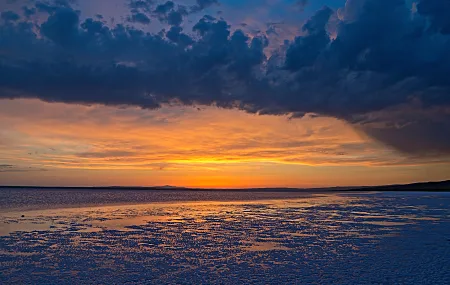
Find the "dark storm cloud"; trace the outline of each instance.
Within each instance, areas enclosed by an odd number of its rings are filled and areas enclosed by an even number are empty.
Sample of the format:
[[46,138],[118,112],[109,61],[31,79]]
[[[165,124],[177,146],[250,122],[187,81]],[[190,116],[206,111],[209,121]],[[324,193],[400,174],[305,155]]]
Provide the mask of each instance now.
[[2,20],[9,21],[16,21],[20,19],[20,16],[16,13],[12,11],[4,11],[6,12],[1,12],[1,14],[0,15]]
[[[193,105],[202,104],[241,109],[251,113],[271,115],[290,115],[294,118],[310,113],[343,119],[370,136],[399,150],[412,155],[449,155],[450,151],[450,40],[447,16],[450,12],[446,1],[420,0],[416,5],[417,13],[402,0],[348,0],[344,8],[334,11],[327,7],[322,8],[301,27],[302,34],[292,42],[280,43],[280,49],[267,58],[265,50],[269,42],[264,35],[250,36],[239,30],[231,32],[230,25],[223,19],[205,16],[194,25],[192,31],[184,31],[183,20],[189,14],[185,8],[172,2],[130,1],[131,14],[156,18],[172,27],[157,34],[149,34],[131,26],[120,24],[112,27],[94,19],[80,20],[80,12],[71,8],[67,1],[36,3],[35,8],[48,14],[48,19],[36,28],[23,17],[15,21],[4,21],[0,28],[0,98],[39,98],[45,101],[87,104],[130,105],[156,109],[160,104],[175,101]],[[197,1],[197,7],[204,9],[218,1]],[[140,20],[130,18],[131,22],[148,23]]]
[[192,44],[193,44],[193,40],[187,35],[182,33],[182,28],[178,26],[172,26],[166,34],[167,39],[179,45],[179,46],[186,47]]
[[405,125],[400,128],[393,126],[385,126],[381,128],[377,127],[371,127],[363,126],[364,132],[372,137],[393,147],[401,150],[407,153],[417,155],[427,155],[434,156],[449,152],[449,143],[450,117],[447,113],[447,117],[443,120],[439,121],[430,121],[426,120],[418,121]]
[[71,9],[67,8],[61,8],[51,14],[47,20],[47,21],[42,24],[40,30],[42,34],[55,43],[60,45],[64,47],[78,44],[77,40],[79,32],[79,16],[77,12]]
[[447,11],[450,11],[450,1],[442,0],[421,0],[417,5],[417,11],[421,14],[429,17],[430,23],[431,23],[430,28],[433,30],[440,32],[444,34],[450,34],[450,16]]
[[153,12],[160,17],[163,18],[167,17],[167,14],[175,8],[175,3],[171,1],[170,1],[165,2],[165,3],[157,5],[154,11]]
[[299,70],[305,67],[313,65],[316,62],[317,58],[321,53],[330,43],[330,38],[326,30],[326,26],[333,12],[330,8],[326,7],[316,13],[310,20],[306,22],[302,29],[303,31],[307,33],[305,36],[297,37],[287,50],[286,59],[286,68],[293,71]]
[[133,13],[128,19],[129,22],[136,23],[144,24],[145,25],[150,24],[150,22],[151,22],[149,17],[143,13],[137,12],[138,13]]
[[26,6],[24,6],[23,8],[22,6],[23,13],[26,18],[28,18],[36,14],[36,8],[32,7],[33,8],[30,8]]

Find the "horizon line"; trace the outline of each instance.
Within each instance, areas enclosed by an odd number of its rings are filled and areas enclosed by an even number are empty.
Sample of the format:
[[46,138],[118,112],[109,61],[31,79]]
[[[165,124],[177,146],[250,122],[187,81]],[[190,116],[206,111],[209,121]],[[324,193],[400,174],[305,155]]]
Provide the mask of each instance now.
[[167,185],[151,186],[119,186],[115,185],[105,186],[49,186],[27,185],[0,185],[0,189],[15,188],[29,188],[52,189],[88,189],[123,190],[127,189],[134,190],[151,190],[196,191],[221,191],[228,190],[226,191],[265,190],[289,190],[289,191],[334,190],[342,191],[349,190],[358,190],[367,191],[376,188],[382,188],[379,190],[390,190],[387,188],[398,187],[411,187],[430,186],[443,184],[444,188],[450,190],[450,179],[448,180],[415,182],[404,184],[373,185],[347,186],[310,187],[242,187],[238,188],[226,187],[215,188],[203,187],[191,187]]

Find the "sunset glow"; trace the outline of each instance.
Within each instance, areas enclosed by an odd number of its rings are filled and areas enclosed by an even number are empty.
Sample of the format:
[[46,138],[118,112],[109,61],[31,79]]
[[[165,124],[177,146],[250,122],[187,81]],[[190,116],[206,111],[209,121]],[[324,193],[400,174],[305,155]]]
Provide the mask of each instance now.
[[365,136],[344,122],[328,117],[290,119],[286,116],[258,116],[239,111],[211,107],[197,108],[177,106],[167,106],[157,110],[144,110],[136,108],[118,108],[98,106],[83,106],[41,102],[36,100],[3,100],[0,106],[0,119],[2,143],[0,150],[2,163],[16,166],[0,173],[3,181],[8,184],[71,185],[168,185],[209,188],[272,187],[320,187],[324,186],[392,183],[423,179],[425,175],[431,175],[436,179],[445,178],[446,173],[440,160],[409,159]]

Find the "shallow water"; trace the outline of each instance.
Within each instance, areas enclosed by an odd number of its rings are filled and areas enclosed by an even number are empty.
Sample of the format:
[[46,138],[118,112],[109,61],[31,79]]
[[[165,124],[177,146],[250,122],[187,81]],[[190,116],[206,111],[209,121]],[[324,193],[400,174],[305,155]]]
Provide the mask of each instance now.
[[[134,200],[132,204],[81,207],[92,203],[93,199],[75,200],[66,194],[56,191],[58,197],[66,197],[56,204],[63,207],[54,209],[36,201],[30,208],[25,202],[18,203],[17,192],[12,196],[15,202],[3,207],[0,216],[0,283],[5,284],[141,284],[150,283],[173,284],[416,284],[450,284],[450,195],[446,193],[384,193],[354,194],[342,193],[318,194],[251,193],[208,194],[218,201],[203,201],[191,202],[198,194],[182,202],[183,194],[172,201],[166,197],[156,199],[154,194],[135,194],[150,197],[159,203]],[[116,198],[110,197],[109,203],[118,203]],[[110,194],[126,198],[126,193]],[[93,193],[100,200],[101,194]]]

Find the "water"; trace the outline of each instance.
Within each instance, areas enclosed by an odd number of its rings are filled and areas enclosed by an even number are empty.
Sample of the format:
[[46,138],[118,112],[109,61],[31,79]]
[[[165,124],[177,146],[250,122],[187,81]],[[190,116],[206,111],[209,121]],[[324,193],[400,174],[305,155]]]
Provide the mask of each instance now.
[[450,284],[450,193],[279,193],[114,191],[16,190],[0,190],[0,283],[5,284],[239,284]]
[[26,210],[91,206],[118,204],[136,204],[160,202],[210,201],[242,201],[270,199],[310,197],[312,193],[304,193],[250,192],[224,191],[170,191],[164,190],[154,191],[132,190],[89,190],[81,189],[77,190],[39,189],[0,189],[0,212],[15,210]]

